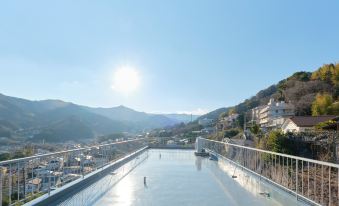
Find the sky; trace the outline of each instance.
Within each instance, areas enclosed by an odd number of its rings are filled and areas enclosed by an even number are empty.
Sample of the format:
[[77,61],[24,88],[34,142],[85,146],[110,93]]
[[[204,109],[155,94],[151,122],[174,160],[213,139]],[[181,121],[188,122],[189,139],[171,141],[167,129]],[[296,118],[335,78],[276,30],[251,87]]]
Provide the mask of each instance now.
[[[339,1],[333,0],[313,1],[297,0],[210,0],[146,0],[138,1],[122,0],[78,1],[74,0],[42,1],[11,0],[0,2],[0,93],[32,100],[59,99],[93,107],[109,107],[124,105],[139,111],[162,113],[182,112],[200,114],[222,107],[233,106],[254,95],[259,91],[298,71],[312,71],[324,64],[338,62],[339,58]],[[126,68],[131,70],[127,76],[117,77]]]

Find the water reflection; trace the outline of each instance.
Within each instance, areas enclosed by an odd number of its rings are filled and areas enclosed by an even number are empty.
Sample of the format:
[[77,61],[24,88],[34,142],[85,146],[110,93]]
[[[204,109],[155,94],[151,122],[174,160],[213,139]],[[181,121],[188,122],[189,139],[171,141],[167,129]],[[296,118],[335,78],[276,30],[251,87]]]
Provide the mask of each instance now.
[[200,157],[196,157],[195,162],[195,164],[197,171],[201,171],[202,165],[202,158]]
[[122,180],[123,184],[118,184],[116,185],[115,194],[111,196],[107,196],[111,198],[111,202],[115,202],[115,204],[113,205],[122,206],[126,206],[133,205],[134,192],[133,188],[135,187],[135,183],[133,181],[130,177],[131,176],[127,176]]

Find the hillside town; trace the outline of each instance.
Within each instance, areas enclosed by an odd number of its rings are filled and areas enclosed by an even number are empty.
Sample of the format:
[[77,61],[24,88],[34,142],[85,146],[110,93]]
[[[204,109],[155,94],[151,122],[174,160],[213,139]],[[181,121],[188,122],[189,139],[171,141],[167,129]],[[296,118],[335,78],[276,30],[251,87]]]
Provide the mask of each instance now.
[[[296,116],[295,114],[294,105],[290,103],[286,103],[285,101],[275,101],[272,97],[266,105],[259,106],[251,109],[250,114],[246,114],[246,116],[250,116],[250,120],[246,122],[246,130],[256,125],[258,125],[261,130],[266,132],[274,130],[280,130],[284,133],[309,132],[314,132],[320,129],[323,130],[339,131],[339,115],[330,115],[308,116]],[[240,114],[233,113],[226,116],[227,117],[220,118],[216,124],[216,131],[224,131],[228,129],[236,127],[235,123]],[[204,119],[198,122],[205,127],[207,123],[211,123],[214,121],[210,119]],[[319,124],[324,123],[323,127]],[[321,128],[317,127],[321,126]]]

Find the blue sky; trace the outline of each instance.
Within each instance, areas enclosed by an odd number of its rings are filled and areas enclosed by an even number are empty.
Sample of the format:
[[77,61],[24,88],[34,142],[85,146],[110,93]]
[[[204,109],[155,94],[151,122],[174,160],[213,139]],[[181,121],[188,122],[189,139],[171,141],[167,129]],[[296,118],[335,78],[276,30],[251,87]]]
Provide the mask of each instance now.
[[[1,1],[0,11],[0,93],[34,100],[47,99],[60,99],[84,105],[107,107],[123,105],[142,111],[152,112],[209,111],[220,107],[235,105],[259,91],[299,70],[311,71],[326,63],[339,62],[339,1],[325,1],[287,0],[282,1],[262,0],[222,0],[202,1],[196,0],[146,1],[112,0],[90,1],[18,1]],[[112,76],[117,68],[127,65],[134,68],[140,74],[140,87],[134,93],[127,95],[112,90]]]

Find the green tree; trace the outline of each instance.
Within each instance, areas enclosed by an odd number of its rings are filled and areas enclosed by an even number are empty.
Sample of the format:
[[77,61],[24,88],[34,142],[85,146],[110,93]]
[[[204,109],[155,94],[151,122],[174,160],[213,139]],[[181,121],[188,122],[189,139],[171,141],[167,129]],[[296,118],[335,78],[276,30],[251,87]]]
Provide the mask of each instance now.
[[333,103],[333,99],[332,96],[327,93],[322,94],[318,93],[320,94],[317,94],[315,99],[312,105],[312,115],[315,116],[322,115],[331,114],[331,107]]
[[239,132],[239,129],[229,129],[231,130],[227,130],[223,132],[223,137],[226,138],[231,138],[239,134],[240,130]]
[[270,151],[282,153],[290,153],[290,151],[287,137],[280,131],[279,130],[276,130],[272,131],[262,140],[261,145],[262,148]]
[[223,112],[219,115],[219,119],[223,119],[223,118],[228,116],[228,112]]
[[245,123],[244,120],[245,122],[244,118],[244,114],[241,114],[237,117],[236,122],[239,128],[243,128]]
[[260,128],[259,125],[256,124],[254,125],[250,128],[250,131],[254,134],[258,134],[260,132]]

